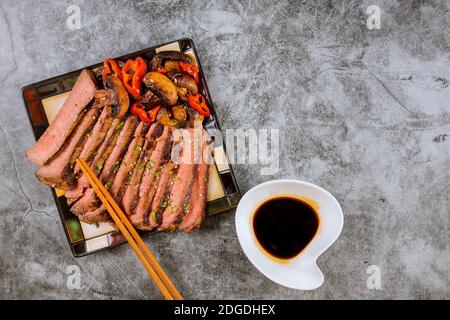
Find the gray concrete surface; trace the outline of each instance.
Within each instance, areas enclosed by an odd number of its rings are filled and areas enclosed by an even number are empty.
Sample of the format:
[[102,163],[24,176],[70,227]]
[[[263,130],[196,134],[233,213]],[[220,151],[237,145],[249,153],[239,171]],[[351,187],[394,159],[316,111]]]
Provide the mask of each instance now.
[[[318,260],[327,280],[321,288],[308,292],[286,289],[268,280],[253,267],[241,250],[236,237],[233,212],[208,220],[202,229],[189,235],[179,233],[155,235],[145,240],[186,298],[365,299],[407,299],[450,298],[449,212],[450,80],[450,3],[446,1],[238,1],[111,1],[1,0],[0,5],[0,180],[0,298],[125,299],[159,299],[160,294],[127,246],[78,259],[71,256],[49,189],[39,184],[33,175],[34,167],[24,159],[24,152],[34,141],[22,103],[20,88],[27,84],[95,63],[108,56],[116,56],[182,37],[189,37],[195,40],[223,128],[279,128],[281,132],[281,159],[279,172],[274,176],[260,176],[258,165],[238,165],[236,171],[243,192],[256,184],[274,178],[297,178],[321,185],[335,195],[341,204],[345,215],[345,224],[340,239]],[[77,4],[81,10],[81,30],[71,31],[66,26],[68,4]],[[66,285],[66,270],[71,264],[81,267],[81,290],[70,290]],[[381,7],[381,30],[368,30],[366,9],[371,3]],[[368,265],[378,265],[381,271],[381,290],[371,290],[366,286]]]

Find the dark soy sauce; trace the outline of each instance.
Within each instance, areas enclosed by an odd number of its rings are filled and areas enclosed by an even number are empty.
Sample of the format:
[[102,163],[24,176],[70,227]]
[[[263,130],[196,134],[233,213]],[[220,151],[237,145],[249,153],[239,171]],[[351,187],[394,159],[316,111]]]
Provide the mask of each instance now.
[[257,208],[253,216],[253,223],[254,233],[261,246],[271,255],[280,259],[290,259],[297,255],[308,245],[315,235],[319,226],[319,218],[315,210],[307,203],[297,198],[286,196],[280,196],[266,201]]

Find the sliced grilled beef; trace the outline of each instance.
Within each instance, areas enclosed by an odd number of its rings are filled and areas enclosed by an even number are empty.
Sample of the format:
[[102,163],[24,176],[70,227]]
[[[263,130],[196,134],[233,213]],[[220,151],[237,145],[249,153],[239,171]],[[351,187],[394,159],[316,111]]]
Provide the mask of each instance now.
[[151,157],[146,166],[138,194],[130,203],[131,210],[133,214],[130,216],[130,220],[139,228],[148,230],[152,229],[158,225],[154,219],[153,224],[150,220],[150,213],[154,196],[159,184],[164,167],[170,159],[172,147],[172,142],[170,138],[170,130],[166,126],[164,132],[157,144],[155,149],[151,156]]
[[109,215],[106,210],[103,209],[103,206],[92,211],[84,213],[84,214],[78,216],[79,220],[90,224],[100,222],[105,222],[109,220]]
[[186,198],[184,204],[182,221],[179,226],[179,229],[189,232],[198,227],[199,227],[205,218],[206,213],[205,212],[208,186],[209,170],[209,164],[211,160],[212,144],[207,141],[203,141],[202,163],[196,165],[195,179],[190,192]]
[[135,199],[138,195],[139,191],[139,187],[146,167],[148,162],[149,161],[158,141],[160,136],[162,135],[164,131],[170,132],[169,128],[166,129],[158,123],[154,123],[149,130],[146,136],[142,152],[141,153],[132,175],[121,202],[123,208],[127,215],[132,215],[131,204]]
[[163,211],[167,208],[171,201],[170,196],[172,187],[179,168],[180,167],[171,161],[170,161],[162,168],[160,168],[160,172],[158,174],[159,180],[158,178],[157,186],[151,205],[148,215],[144,220],[151,229],[158,227],[162,223],[163,219]]
[[[96,152],[101,144],[105,139],[106,134],[110,128],[113,121],[111,114],[111,109],[108,105],[102,111],[99,118],[92,131],[88,134],[88,138],[79,157],[84,159],[86,163],[91,164]],[[83,195],[84,189],[81,179],[82,173],[79,168],[77,164],[75,164],[74,171],[77,178],[75,189],[65,190],[65,196],[67,199],[69,205],[75,201]]]
[[36,173],[36,175],[41,182],[50,186],[65,189],[71,189],[76,186],[76,182],[73,170],[73,165],[80,154],[87,139],[87,135],[93,128],[98,119],[99,111],[98,109],[90,108],[85,114],[68,139],[63,146],[47,163],[40,167]]
[[96,88],[96,81],[91,71],[87,70],[83,70],[77,80],[69,96],[57,114],[53,121],[44,133],[34,145],[26,152],[26,156],[30,161],[39,165],[43,165],[53,156],[54,156],[63,145],[65,141],[69,136],[76,124],[80,114],[86,107],[93,98]]
[[[96,152],[104,140],[107,133],[110,128],[113,121],[112,112],[110,106],[106,106],[101,113],[99,118],[97,122],[92,131],[88,134],[88,138],[84,147],[79,157],[85,160],[85,161],[89,166],[94,158]],[[80,169],[76,164],[74,169],[75,173],[79,173]]]
[[[168,198],[167,205],[163,207],[162,220],[158,230],[171,231],[175,230],[181,221],[179,217],[183,214],[185,197],[192,188],[194,173],[196,166],[194,157],[196,153],[194,152],[197,145],[201,151],[201,135],[198,140],[194,138],[194,130],[183,130],[183,147],[181,159],[177,172],[172,181],[172,184],[168,193]],[[198,150],[197,153],[201,153]]]
[[147,133],[150,126],[149,123],[141,122],[138,126],[135,132],[134,137],[129,145],[125,155],[122,161],[111,187],[110,192],[113,197],[117,203],[119,203],[125,191],[137,162],[143,148],[146,133]]
[[99,207],[100,204],[95,192],[93,188],[88,188],[85,192],[73,205],[70,209],[70,211],[74,214],[78,216],[94,210]]
[[[91,155],[95,156],[91,162],[90,168],[98,174],[100,173],[105,161],[109,156],[112,151],[112,149],[115,145],[122,129],[123,129],[126,120],[126,116],[122,118],[115,118],[112,123],[107,133],[103,142],[97,151],[93,151],[95,152]],[[89,184],[88,180],[85,176],[81,176],[79,180],[83,188],[88,188]]]
[[135,131],[139,123],[139,119],[135,116],[129,116],[125,122],[123,129],[120,134],[118,138],[117,142],[109,156],[105,162],[100,175],[100,179],[106,186],[111,186],[117,172],[120,167],[121,162],[127,151],[129,145],[134,137]]
[[[118,169],[119,169],[121,161],[125,154],[132,139],[133,139],[134,133],[138,124],[138,118],[134,116],[129,116],[124,123],[121,121],[116,128],[116,131],[120,131],[116,140],[117,133],[110,138],[117,141],[116,143],[109,144],[98,161],[95,165],[95,170],[100,173],[99,178],[106,187],[109,188],[113,182]],[[70,211],[77,215],[80,215],[98,208],[98,200],[92,188],[88,188],[84,196],[82,196],[72,207]],[[105,157],[107,157],[106,161],[104,161],[104,165],[100,165]]]
[[[127,118],[115,118],[112,123],[112,124],[107,133],[105,139],[99,149],[96,153],[90,167],[93,171],[99,174],[104,163],[110,154],[117,141],[118,137],[123,129],[126,119]],[[71,212],[77,215],[93,210],[98,207],[95,193],[92,189],[86,176],[83,175],[79,178],[78,183],[81,187],[81,195],[74,193],[65,194],[68,200],[69,205],[78,199],[78,203],[71,208]]]

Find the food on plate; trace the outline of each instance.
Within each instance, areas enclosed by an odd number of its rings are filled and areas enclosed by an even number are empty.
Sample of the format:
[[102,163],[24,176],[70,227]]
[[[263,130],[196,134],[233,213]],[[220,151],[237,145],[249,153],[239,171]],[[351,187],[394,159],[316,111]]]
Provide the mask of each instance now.
[[141,88],[144,75],[146,74],[147,66],[146,62],[140,57],[139,57],[134,60],[128,59],[123,68],[122,73],[123,82],[128,91],[134,98],[138,98],[141,94]]
[[91,109],[84,113],[80,122],[75,128],[63,146],[48,162],[41,166],[35,174],[42,183],[63,189],[72,189],[75,185],[75,181],[73,167],[77,158],[78,158],[87,139],[88,135],[92,130],[99,112],[99,110],[91,108]]
[[145,75],[143,80],[145,84],[148,88],[162,99],[164,103],[170,106],[174,105],[178,102],[177,88],[174,82],[170,80],[167,76],[159,72],[151,71]]
[[174,61],[183,62],[187,64],[192,65],[192,59],[187,55],[183,53],[176,51],[161,51],[154,55],[150,63],[150,70],[155,71],[160,70],[165,68],[162,67],[164,59],[165,61],[170,60]]
[[82,71],[66,101],[49,127],[39,140],[26,153],[27,159],[39,165],[36,175],[41,182],[49,186],[63,189],[72,213],[82,221],[92,223],[110,220],[109,214],[75,161],[79,158],[84,159],[136,227],[143,230],[161,230],[172,231],[178,228],[188,232],[198,227],[205,217],[209,165],[211,161],[212,141],[204,129],[197,125],[211,114],[201,90],[197,67],[192,64],[192,59],[183,53],[175,51],[165,51],[155,54],[149,64],[141,57],[123,62],[108,58],[94,74],[89,70]]
[[80,115],[94,96],[96,88],[96,84],[95,79],[91,71],[87,70],[83,70],[80,75],[70,94],[54,120],[37,142],[26,152],[26,157],[32,162],[39,165],[42,165],[48,161],[61,147],[72,130],[74,125],[81,117]]
[[113,109],[113,116],[123,116],[128,110],[130,103],[129,96],[121,80],[118,76],[109,75],[104,78],[105,87],[111,90],[115,93],[116,100],[114,100],[112,105]]
[[188,99],[189,105],[201,115],[206,117],[210,116],[210,112],[205,100],[204,96],[198,93],[197,94],[189,96]]

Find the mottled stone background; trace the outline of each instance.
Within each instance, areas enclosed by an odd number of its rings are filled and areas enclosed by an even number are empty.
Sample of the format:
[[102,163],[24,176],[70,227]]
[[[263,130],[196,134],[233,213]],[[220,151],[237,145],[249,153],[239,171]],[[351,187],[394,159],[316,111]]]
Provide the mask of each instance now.
[[[240,187],[244,192],[256,184],[274,178],[297,178],[321,185],[335,195],[342,205],[345,217],[344,229],[339,239],[317,262],[327,278],[322,288],[309,292],[292,290],[279,286],[262,276],[245,257],[236,238],[233,212],[209,219],[201,230],[188,235],[180,233],[155,235],[145,240],[186,298],[256,298],[295,299],[450,298],[449,212],[450,80],[450,2],[444,1],[222,1],[43,1],[1,0],[0,5],[0,180],[0,298],[143,299],[162,298],[128,246],[78,259],[72,257],[49,189],[39,184],[33,174],[35,168],[23,158],[24,152],[34,141],[21,98],[21,86],[95,63],[108,56],[117,56],[182,37],[190,37],[195,41],[223,128],[279,128],[281,132],[281,168],[275,176],[260,176],[258,166],[239,165],[235,167]],[[72,31],[66,27],[67,8],[72,3],[81,8],[81,30]],[[382,290],[368,290],[366,268],[373,264],[381,267]],[[371,3],[381,7],[381,30],[368,30],[366,9]],[[69,290],[66,285],[68,265],[81,267],[81,290]]]

